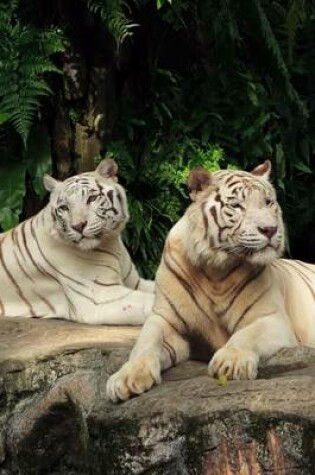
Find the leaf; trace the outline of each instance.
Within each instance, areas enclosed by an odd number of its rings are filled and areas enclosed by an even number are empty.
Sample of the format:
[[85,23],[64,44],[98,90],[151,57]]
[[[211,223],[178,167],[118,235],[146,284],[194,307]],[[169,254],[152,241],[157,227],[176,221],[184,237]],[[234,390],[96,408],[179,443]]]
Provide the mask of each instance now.
[[228,383],[228,379],[226,375],[220,375],[218,379],[217,380],[217,384],[221,386],[226,386]]
[[0,125],[1,125],[9,120],[11,116],[9,113],[4,112],[0,112]]
[[40,125],[34,128],[33,128],[28,139],[26,155],[26,168],[30,173],[33,181],[33,185],[36,192],[42,198],[46,192],[43,183],[43,177],[45,173],[51,174],[51,160],[50,139],[47,131],[45,127]]
[[19,160],[10,160],[10,164],[4,161],[0,162],[0,223],[2,228],[6,230],[17,224],[19,216],[22,210],[23,200],[25,193],[25,172],[26,170],[25,163]]
[[305,164],[302,162],[298,162],[294,164],[294,167],[298,170],[302,172],[307,174],[311,174],[313,173],[309,166]]
[[8,208],[3,208],[1,209],[0,210],[0,220],[1,228],[5,231],[6,231],[14,227],[18,224],[19,220],[19,216],[15,210],[12,210]]
[[164,5],[168,3],[171,4],[172,2],[172,0],[156,0],[156,5],[158,10],[164,6]]

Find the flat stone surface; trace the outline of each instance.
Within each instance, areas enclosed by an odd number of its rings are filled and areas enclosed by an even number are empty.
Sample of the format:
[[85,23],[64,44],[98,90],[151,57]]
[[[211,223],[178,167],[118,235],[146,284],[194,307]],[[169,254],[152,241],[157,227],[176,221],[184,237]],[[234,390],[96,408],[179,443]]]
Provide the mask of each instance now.
[[140,329],[130,327],[95,327],[56,320],[14,319],[2,319],[0,325],[0,475],[127,475],[131,474],[158,475],[308,475],[314,474],[315,460],[315,350],[308,348],[285,349],[262,364],[257,381],[230,381],[224,386],[207,376],[207,364],[190,361],[171,369],[163,375],[163,383],[145,394],[121,404],[115,405],[105,399],[106,380],[125,360]]
[[0,319],[0,367],[9,361],[19,360],[21,362],[33,360],[46,359],[59,354],[87,348],[101,348],[106,349],[118,347],[131,347],[136,339],[139,332],[139,327],[125,326],[115,326],[89,325],[59,320],[55,320],[12,318]]

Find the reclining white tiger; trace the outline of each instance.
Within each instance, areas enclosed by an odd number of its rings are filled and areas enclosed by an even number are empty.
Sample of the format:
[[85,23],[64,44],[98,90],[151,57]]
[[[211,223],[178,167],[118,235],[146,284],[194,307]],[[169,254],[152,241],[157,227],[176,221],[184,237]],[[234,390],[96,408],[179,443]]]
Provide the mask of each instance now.
[[117,182],[116,176],[118,168],[114,160],[104,159],[94,172],[84,173],[72,177],[60,182],[47,175],[44,178],[44,186],[51,192],[49,204],[36,215],[9,231],[0,235],[0,315],[4,317],[22,317],[59,318],[93,324],[142,324],[152,308],[154,295],[154,282],[140,278],[121,239],[121,233],[129,218],[125,191]]
[[156,277],[156,297],[152,314],[146,321],[128,361],[107,381],[107,395],[114,403],[142,393],[161,381],[161,372],[172,366],[195,356],[210,359],[209,374],[216,377],[225,376],[229,379],[254,379],[257,375],[259,360],[270,356],[283,347],[307,345],[315,348],[315,266],[300,261],[279,259],[284,249],[284,229],[281,210],[276,198],[275,190],[268,180],[272,165],[267,161],[250,172],[222,170],[212,174],[202,168],[191,171],[188,182],[193,202],[169,233]]

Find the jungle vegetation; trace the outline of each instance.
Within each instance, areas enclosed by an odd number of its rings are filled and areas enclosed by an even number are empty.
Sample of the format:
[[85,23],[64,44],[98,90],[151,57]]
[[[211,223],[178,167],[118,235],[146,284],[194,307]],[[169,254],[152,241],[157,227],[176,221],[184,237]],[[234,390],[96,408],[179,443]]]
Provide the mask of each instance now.
[[189,169],[194,166],[204,166],[211,170],[226,166],[250,169],[267,158],[273,162],[273,178],[284,213],[288,236],[288,255],[315,262],[315,5],[310,0],[46,0],[8,0],[0,2],[0,225],[4,231],[40,208],[46,200],[41,181],[43,173],[50,171],[59,179],[90,168],[105,155],[112,156],[119,163],[121,183],[128,189],[131,217],[124,239],[144,275],[152,275],[159,259],[167,231],[179,217],[188,203],[185,183]]

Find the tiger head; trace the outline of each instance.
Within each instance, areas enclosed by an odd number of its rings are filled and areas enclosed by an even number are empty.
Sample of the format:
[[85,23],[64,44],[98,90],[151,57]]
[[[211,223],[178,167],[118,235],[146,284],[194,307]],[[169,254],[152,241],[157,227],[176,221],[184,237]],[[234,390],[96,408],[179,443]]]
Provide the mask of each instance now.
[[187,210],[195,254],[202,261],[206,260],[222,264],[230,257],[246,260],[256,264],[264,264],[282,254],[284,250],[284,227],[281,209],[277,201],[275,190],[269,181],[271,166],[270,161],[266,161],[251,172],[222,170],[211,174],[203,169],[192,170],[189,176],[188,185],[193,203]]
[[95,249],[105,238],[119,235],[125,226],[129,218],[126,195],[124,190],[117,182],[117,165],[112,159],[105,159],[98,166],[94,172],[83,173],[69,178],[62,182],[58,181],[50,176],[45,174],[44,181],[45,188],[51,192],[49,206],[52,219],[52,227],[51,234],[58,239],[61,239],[84,250]]

